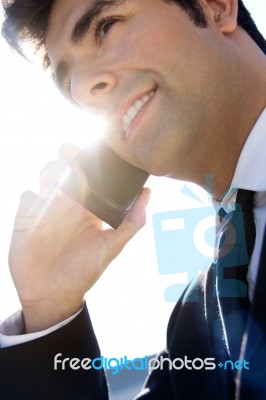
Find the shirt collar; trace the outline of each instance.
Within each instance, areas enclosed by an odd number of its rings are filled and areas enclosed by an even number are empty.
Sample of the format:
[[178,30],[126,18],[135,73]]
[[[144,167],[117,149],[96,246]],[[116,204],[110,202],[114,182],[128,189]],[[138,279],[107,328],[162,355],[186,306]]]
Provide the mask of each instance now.
[[256,123],[247,139],[240,155],[232,182],[231,187],[251,190],[256,191],[266,191],[266,177],[265,170],[266,162],[265,157],[266,135],[266,108],[265,108]]
[[256,204],[266,202],[266,197],[264,192],[266,192],[266,174],[264,173],[266,164],[265,156],[266,136],[266,108],[265,108],[253,128],[248,137],[240,155],[232,182],[230,188],[223,198],[220,202],[214,199],[213,200],[213,204],[216,209],[223,208],[227,213],[235,209],[235,205],[238,188],[256,191],[257,192],[261,192],[257,199]]

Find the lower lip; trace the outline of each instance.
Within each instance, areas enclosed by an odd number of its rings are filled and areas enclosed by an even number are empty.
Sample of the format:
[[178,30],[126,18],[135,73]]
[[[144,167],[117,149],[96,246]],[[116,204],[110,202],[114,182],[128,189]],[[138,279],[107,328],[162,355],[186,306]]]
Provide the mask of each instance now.
[[137,114],[134,118],[130,125],[130,126],[126,132],[125,136],[126,140],[128,140],[132,137],[134,133],[141,121],[151,102],[154,98],[156,94],[156,92],[144,105]]

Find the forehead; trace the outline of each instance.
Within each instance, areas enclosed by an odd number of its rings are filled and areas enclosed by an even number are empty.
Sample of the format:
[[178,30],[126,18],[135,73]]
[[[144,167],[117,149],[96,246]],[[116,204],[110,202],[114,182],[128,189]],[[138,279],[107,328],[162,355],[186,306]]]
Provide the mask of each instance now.
[[88,9],[95,3],[95,0],[55,0],[49,18],[46,33],[46,43],[50,59],[53,58],[53,54],[58,54],[63,43],[66,39],[70,39],[71,32],[76,22],[84,13]]

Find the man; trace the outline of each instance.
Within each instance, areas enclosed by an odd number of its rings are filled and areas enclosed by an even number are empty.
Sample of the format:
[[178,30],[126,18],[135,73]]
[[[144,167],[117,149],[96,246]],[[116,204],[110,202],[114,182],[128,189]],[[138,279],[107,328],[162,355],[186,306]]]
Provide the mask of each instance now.
[[[200,399],[264,399],[266,395],[264,357],[266,353],[264,307],[260,297],[262,290],[264,269],[266,245],[263,238],[266,218],[263,137],[265,132],[266,74],[265,41],[258,32],[240,0],[191,1],[133,0],[100,1],[88,0],[23,1],[17,0],[6,10],[8,17],[4,32],[10,44],[21,51],[20,43],[30,38],[42,51],[45,63],[52,71],[58,87],[68,99],[82,108],[102,112],[110,119],[111,127],[106,137],[107,144],[126,161],[153,174],[191,181],[205,187],[205,175],[210,172],[215,177],[211,194],[226,210],[236,197],[235,192],[224,195],[232,185],[255,192],[255,217],[257,237],[248,273],[250,303],[246,297],[238,308],[224,312],[222,300],[223,294],[214,295],[213,282],[220,273],[219,268],[212,266],[197,283],[190,284],[176,306],[169,323],[167,349],[162,355],[173,359],[218,359],[222,362],[241,360],[234,370],[188,368],[178,369],[154,369],[138,399],[187,399],[196,394]],[[102,230],[101,221],[66,196],[55,196],[51,205],[47,200],[61,173],[60,166],[54,166],[53,173],[46,169],[42,178],[42,198],[29,192],[23,195],[16,220],[10,253],[10,267],[23,309],[23,316],[18,316],[25,324],[24,330],[10,321],[6,321],[1,328],[6,337],[17,334],[13,345],[0,350],[1,398],[24,398],[27,392],[29,398],[48,399],[108,399],[108,392],[103,371],[68,368],[53,370],[54,356],[59,352],[71,359],[96,358],[100,353],[85,306],[81,310],[84,295],[127,242],[145,223],[145,209],[148,199],[148,191],[144,190],[134,207],[117,230]],[[225,305],[235,304],[238,294],[231,293]],[[244,322],[245,327],[235,335],[234,328]],[[252,372],[248,370],[244,360],[252,365]],[[14,374],[18,382],[14,388]]]

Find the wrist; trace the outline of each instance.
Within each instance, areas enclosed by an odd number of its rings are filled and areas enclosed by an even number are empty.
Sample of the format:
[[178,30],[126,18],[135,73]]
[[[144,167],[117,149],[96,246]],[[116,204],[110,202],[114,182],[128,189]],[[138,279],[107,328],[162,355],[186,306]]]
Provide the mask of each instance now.
[[45,330],[50,328],[62,322],[70,317],[74,315],[82,309],[83,299],[81,299],[74,302],[74,301],[70,303],[62,301],[61,302],[49,300],[38,303],[23,305],[22,306],[25,328],[26,333],[33,333]]

